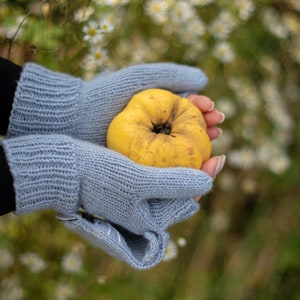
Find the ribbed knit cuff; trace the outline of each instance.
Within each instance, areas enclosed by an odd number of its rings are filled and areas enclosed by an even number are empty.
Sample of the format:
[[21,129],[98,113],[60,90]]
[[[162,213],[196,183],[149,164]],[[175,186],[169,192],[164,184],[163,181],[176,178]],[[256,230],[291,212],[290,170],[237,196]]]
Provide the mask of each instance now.
[[16,91],[7,134],[8,137],[18,136],[26,134],[47,133],[57,133],[68,134],[72,133],[76,125],[77,113],[77,105],[80,97],[80,93],[82,82],[81,80],[65,74],[54,72],[33,63],[29,63],[24,66]]
[[44,209],[49,208],[63,213],[70,214],[76,212],[78,208],[79,178],[76,166],[76,160],[72,143],[68,141],[68,137],[57,138],[57,135],[33,135],[7,139],[2,141],[4,149],[13,178],[16,197],[16,214],[22,214]]

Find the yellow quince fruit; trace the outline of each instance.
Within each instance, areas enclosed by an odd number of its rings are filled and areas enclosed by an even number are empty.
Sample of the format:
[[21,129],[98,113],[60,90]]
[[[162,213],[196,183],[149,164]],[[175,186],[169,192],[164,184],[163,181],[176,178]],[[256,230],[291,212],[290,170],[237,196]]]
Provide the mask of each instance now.
[[107,144],[108,148],[112,149],[128,157],[135,162],[148,166],[161,167],[187,167],[200,169],[203,163],[210,158],[211,152],[211,145],[210,140],[207,134],[207,127],[201,112],[189,99],[178,96],[166,90],[158,89],[150,89],[141,92],[133,96],[123,111],[116,116],[111,123],[108,129],[107,138]]

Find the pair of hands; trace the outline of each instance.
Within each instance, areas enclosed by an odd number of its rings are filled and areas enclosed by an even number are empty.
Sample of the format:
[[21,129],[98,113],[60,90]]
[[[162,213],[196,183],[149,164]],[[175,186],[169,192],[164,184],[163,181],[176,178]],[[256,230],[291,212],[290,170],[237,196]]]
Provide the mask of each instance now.
[[[35,64],[27,64],[24,68],[16,91],[13,110],[11,115],[7,139],[3,143],[6,154],[14,180],[16,195],[17,214],[26,213],[41,209],[50,208],[59,212],[59,218],[66,226],[108,253],[140,269],[148,268],[158,263],[164,255],[169,236],[166,229],[173,224],[187,219],[198,210],[198,205],[192,198],[210,192],[213,180],[224,164],[224,157],[213,157],[203,164],[201,171],[184,168],[156,168],[146,167],[136,164],[119,154],[105,148],[106,132],[111,121],[124,107],[132,96],[140,91],[151,88],[163,88],[179,94],[189,94],[188,98],[202,111],[207,124],[209,137],[214,140],[220,133],[217,124],[223,121],[224,115],[213,107],[212,101],[204,96],[196,96],[196,92],[204,87],[207,81],[206,76],[197,68],[166,63],[133,66],[107,75],[100,75],[90,82],[84,82],[79,79],[64,74],[53,72]],[[87,214],[78,213],[78,208],[83,208]],[[93,218],[99,214],[101,219]]]

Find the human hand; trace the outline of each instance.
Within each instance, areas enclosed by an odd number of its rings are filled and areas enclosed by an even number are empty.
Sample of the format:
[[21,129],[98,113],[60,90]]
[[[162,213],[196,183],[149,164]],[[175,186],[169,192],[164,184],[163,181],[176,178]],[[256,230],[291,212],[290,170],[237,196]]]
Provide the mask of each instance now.
[[[200,170],[185,168],[158,168],[148,167],[136,164],[127,158],[107,148],[61,135],[36,135],[38,134],[6,139],[2,141],[10,169],[13,176],[16,196],[16,214],[22,214],[48,208],[56,210],[60,213],[59,217],[69,229],[73,230],[114,256],[130,264],[135,268],[142,269],[148,268],[158,263],[164,255],[168,242],[169,234],[165,231],[170,225],[182,221],[191,216],[198,210],[198,204],[191,198],[209,192],[212,186],[212,178]],[[82,209],[91,217],[85,218],[78,210]],[[100,219],[94,216],[101,216]]]
[[217,109],[216,109],[213,101],[208,97],[201,95],[192,94],[186,97],[195,105],[195,106],[199,108],[203,115],[205,121],[207,125],[207,133],[211,140],[213,140],[220,136],[222,134],[222,130],[215,125],[220,124],[225,120],[225,115]]
[[96,143],[104,146],[106,142],[106,135],[108,127],[112,120],[125,106],[134,94],[146,89],[155,88],[167,89],[175,93],[196,93],[206,85],[207,79],[204,73],[198,68],[170,63],[157,63],[136,65],[103,75],[96,76],[92,81],[86,82],[68,75],[51,71],[38,65],[30,63],[24,66],[17,88],[7,136],[11,137],[29,134],[49,134],[53,133],[66,134],[75,138]]
[[[224,114],[215,108],[214,103],[211,99],[205,96],[201,95],[192,94],[186,97],[191,100],[194,105],[200,109],[203,114],[204,119],[207,125],[207,133],[211,140],[218,138],[222,134],[222,130],[215,125],[223,123],[225,116]],[[224,166],[226,159],[225,154],[220,156],[214,156],[210,158],[210,159],[203,163],[201,170],[210,176],[214,179],[220,173]],[[195,197],[195,201],[200,201],[200,197]]]

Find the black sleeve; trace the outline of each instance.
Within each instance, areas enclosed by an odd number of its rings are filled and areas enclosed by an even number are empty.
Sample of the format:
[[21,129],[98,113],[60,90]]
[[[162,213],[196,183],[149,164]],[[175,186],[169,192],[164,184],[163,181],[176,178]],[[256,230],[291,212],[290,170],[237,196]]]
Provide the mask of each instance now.
[[[18,80],[19,80],[22,69],[23,68],[15,64],[10,61],[0,57],[0,135],[6,135],[8,127],[10,115],[13,103],[15,91],[16,89]],[[3,148],[0,145],[0,215],[6,214],[15,210],[15,194],[13,186],[13,179],[11,174],[9,168]]]
[[9,168],[4,151],[2,146],[0,146],[0,196],[1,194],[0,201],[0,216],[6,214],[15,210],[15,194],[13,186],[13,179],[11,174]]
[[0,135],[6,135],[7,130],[9,122],[9,119],[13,103],[15,91],[16,89],[18,80],[19,80],[22,69],[23,68],[19,66],[10,61],[0,57],[0,115]]

